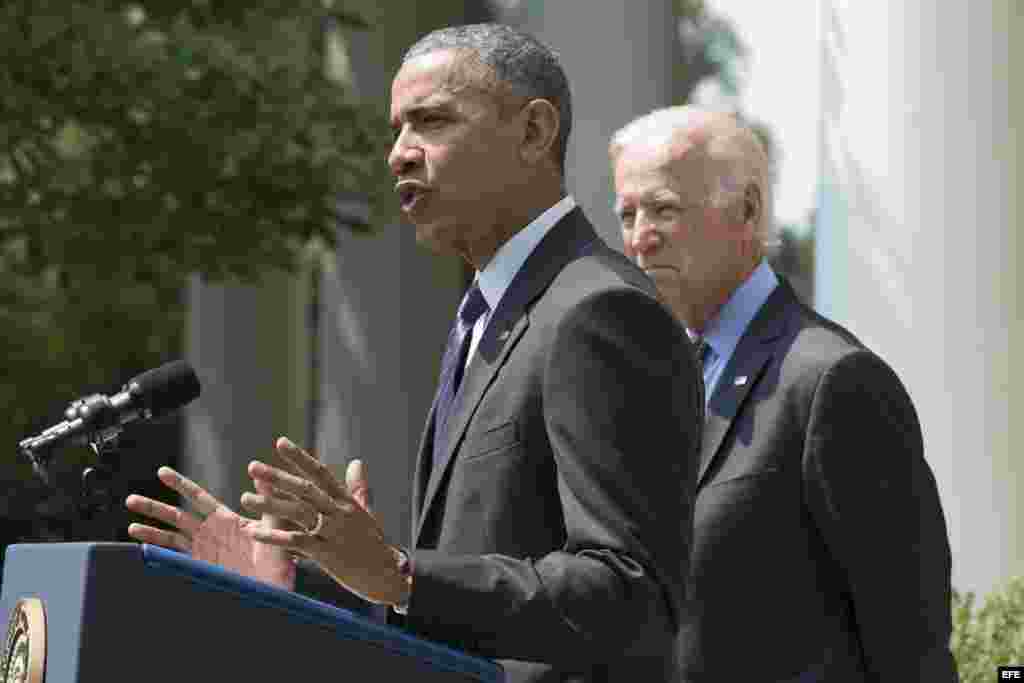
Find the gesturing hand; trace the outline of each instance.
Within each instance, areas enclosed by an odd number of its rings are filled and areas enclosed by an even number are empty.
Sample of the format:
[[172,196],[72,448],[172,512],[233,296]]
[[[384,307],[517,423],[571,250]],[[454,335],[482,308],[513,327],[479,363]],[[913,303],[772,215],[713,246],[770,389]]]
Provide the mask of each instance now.
[[368,507],[369,490],[364,467],[360,461],[352,461],[347,470],[345,484],[340,483],[325,466],[284,437],[277,441],[277,452],[301,474],[296,475],[258,461],[251,463],[248,470],[256,485],[257,494],[243,494],[242,505],[251,512],[280,517],[312,531],[291,531],[260,526],[247,526],[244,531],[254,540],[309,557],[343,586],[369,601],[382,604],[402,604],[408,599],[409,585],[398,569],[398,550],[386,542],[383,531]]
[[255,540],[249,530],[257,528],[271,528],[277,522],[270,516],[258,520],[241,517],[197,484],[169,467],[160,467],[158,477],[162,483],[191,501],[199,516],[173,506],[139,495],[131,495],[126,500],[126,506],[129,510],[173,527],[177,531],[170,531],[143,524],[134,523],[129,526],[129,535],[136,540],[173,549],[288,590],[294,589],[295,567],[293,559],[284,549],[265,545]]

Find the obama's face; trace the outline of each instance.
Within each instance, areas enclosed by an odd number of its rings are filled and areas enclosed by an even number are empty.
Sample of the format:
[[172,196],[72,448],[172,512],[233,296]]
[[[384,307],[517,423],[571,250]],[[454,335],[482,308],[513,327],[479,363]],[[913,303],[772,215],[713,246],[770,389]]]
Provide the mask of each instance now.
[[388,163],[398,182],[396,186],[404,215],[415,226],[418,241],[438,251],[454,251],[466,257],[470,252],[472,244],[485,240],[500,222],[503,204],[523,169],[518,150],[520,120],[514,116],[502,118],[502,101],[495,95],[469,83],[460,72],[460,65],[465,56],[454,50],[443,49],[427,53],[410,60],[401,67],[392,84],[390,124],[395,137]]

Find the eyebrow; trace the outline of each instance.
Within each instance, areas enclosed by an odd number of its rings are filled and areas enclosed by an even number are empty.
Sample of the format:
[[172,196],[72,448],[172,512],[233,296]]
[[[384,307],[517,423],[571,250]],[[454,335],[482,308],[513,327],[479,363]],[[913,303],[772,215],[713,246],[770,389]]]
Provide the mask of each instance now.
[[[648,194],[641,194],[639,197],[639,203],[663,202],[682,202],[682,197],[670,190],[662,188],[654,191]],[[614,204],[613,209],[616,214],[620,214],[624,208],[622,198],[617,196]]]
[[[408,119],[423,115],[425,113],[438,111],[449,112],[454,110],[449,100],[437,102],[428,102],[411,106],[403,112],[403,118]],[[394,129],[399,128],[400,118],[392,118],[390,122],[391,128]]]

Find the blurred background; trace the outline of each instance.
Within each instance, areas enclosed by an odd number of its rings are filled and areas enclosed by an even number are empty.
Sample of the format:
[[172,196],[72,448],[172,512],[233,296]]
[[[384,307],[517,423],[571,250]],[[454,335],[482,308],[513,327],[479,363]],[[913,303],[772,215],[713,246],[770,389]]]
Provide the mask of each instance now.
[[1020,464],[1022,367],[1010,354],[1022,346],[1020,161],[1024,160],[1024,81],[1011,75],[1022,62],[1024,7],[1019,0],[961,3],[797,0],[781,4],[735,0],[344,0],[3,0],[0,14],[0,352],[4,358],[0,402],[8,409],[0,433],[0,542],[123,539],[130,516],[118,508],[83,520],[74,501],[81,469],[94,459],[86,449],[70,449],[59,457],[57,490],[45,488],[15,452],[18,440],[60,420],[67,403],[90,392],[113,392],[134,375],[172,359],[185,358],[197,369],[204,393],[179,416],[126,433],[118,489],[162,496],[154,474],[160,463],[177,466],[236,509],[249,460],[270,457],[274,437],[285,433],[340,471],[352,456],[366,460],[381,521],[396,542],[408,539],[413,461],[450,319],[468,275],[463,264],[422,251],[398,216],[386,169],[388,88],[404,49],[428,30],[451,24],[498,20],[530,31],[559,50],[572,87],[576,115],[569,157],[570,189],[609,242],[620,247],[606,153],[608,137],[630,119],[657,107],[689,101],[737,112],[757,128],[774,159],[777,221],[784,237],[772,260],[810,304],[848,327],[896,368],[915,401],[950,529],[956,588],[986,592],[1024,571]]

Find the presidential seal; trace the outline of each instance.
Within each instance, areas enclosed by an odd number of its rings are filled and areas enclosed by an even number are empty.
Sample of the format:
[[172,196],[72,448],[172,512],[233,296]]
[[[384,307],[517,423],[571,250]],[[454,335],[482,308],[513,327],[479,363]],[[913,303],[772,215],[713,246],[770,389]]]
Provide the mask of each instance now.
[[0,683],[43,683],[44,675],[46,635],[44,606],[40,598],[25,598],[18,601],[9,619],[6,639],[0,662]]

